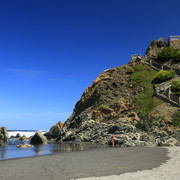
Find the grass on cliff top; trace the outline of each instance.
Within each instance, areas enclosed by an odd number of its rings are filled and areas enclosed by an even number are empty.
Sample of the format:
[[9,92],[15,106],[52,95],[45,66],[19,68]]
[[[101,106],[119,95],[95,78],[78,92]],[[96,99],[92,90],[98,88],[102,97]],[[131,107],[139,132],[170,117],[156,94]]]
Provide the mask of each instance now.
[[150,113],[155,107],[162,103],[162,101],[156,97],[154,95],[154,90],[153,86],[152,81],[157,72],[149,67],[141,64],[137,65],[136,64],[134,71],[131,76],[131,80],[134,87],[139,86],[145,87],[143,92],[136,97],[135,103],[137,106],[138,107],[137,112],[139,112],[143,114],[141,115],[146,115]]

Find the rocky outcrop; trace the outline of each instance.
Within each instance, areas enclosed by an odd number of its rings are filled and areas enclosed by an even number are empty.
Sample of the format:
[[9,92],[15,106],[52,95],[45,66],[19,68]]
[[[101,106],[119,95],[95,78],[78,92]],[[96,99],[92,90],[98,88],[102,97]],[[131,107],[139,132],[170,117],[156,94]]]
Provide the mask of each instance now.
[[33,144],[46,144],[47,142],[47,138],[41,133],[43,132],[38,131],[40,132],[35,133],[35,135],[31,138],[30,143]]
[[154,58],[157,54],[162,48],[167,46],[168,45],[165,40],[165,38],[160,38],[160,39],[152,41],[147,49],[145,53],[145,59],[148,59],[153,57],[154,55]]
[[60,135],[61,131],[62,127],[63,129],[63,124],[60,120],[58,123],[51,127],[49,131],[48,132],[44,134],[47,138],[47,139],[51,139],[51,138],[55,139],[56,138]]
[[[125,147],[142,146],[150,146],[155,145],[159,146],[166,145],[178,145],[180,142],[180,129],[177,127],[173,127],[171,118],[167,121],[166,116],[162,117],[162,108],[156,117],[152,114],[144,116],[137,112],[137,106],[135,103],[136,98],[143,92],[145,87],[141,85],[137,86],[133,86],[131,80],[131,76],[134,71],[134,67],[138,64],[142,63],[140,61],[136,62],[131,61],[127,65],[106,70],[98,76],[92,84],[84,92],[81,98],[76,104],[72,114],[66,121],[60,129],[57,124],[53,126],[48,133],[49,138],[56,138],[57,141],[62,142],[70,141],[79,142],[88,142],[112,145],[112,141],[113,133],[115,136],[115,146]],[[163,39],[159,39],[158,41],[153,42],[147,51],[147,56],[151,50],[161,48],[167,45]],[[142,64],[143,66],[147,66]]]
[[4,141],[7,141],[8,137],[7,127],[1,127],[0,130],[0,146],[2,146]]

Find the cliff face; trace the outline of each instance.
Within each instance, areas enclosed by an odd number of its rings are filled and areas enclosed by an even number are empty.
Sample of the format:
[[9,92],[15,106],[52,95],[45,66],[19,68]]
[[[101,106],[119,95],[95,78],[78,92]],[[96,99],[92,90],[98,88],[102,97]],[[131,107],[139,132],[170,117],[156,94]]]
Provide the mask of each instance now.
[[135,63],[130,63],[123,66],[110,69],[106,70],[98,76],[95,80],[84,92],[81,98],[77,103],[73,112],[73,113],[67,121],[65,122],[64,127],[71,129],[79,127],[84,121],[89,120],[93,120],[98,123],[107,122],[113,118],[117,118],[124,117],[131,113],[135,108],[132,103],[137,94],[142,91],[142,88],[136,87],[138,88],[133,88],[132,84],[130,80],[130,75],[133,71],[133,67],[135,66]]
[[[136,62],[130,62],[125,65],[106,70],[98,76],[95,80],[84,92],[81,98],[77,103],[71,116],[66,121],[62,127],[57,129],[56,133],[52,133],[53,126],[48,134],[50,138],[56,138],[57,141],[63,142],[67,141],[84,142],[89,142],[105,144],[112,144],[112,134],[115,134],[115,144],[122,147],[133,146],[165,145],[174,145],[180,143],[180,128],[172,126],[172,117],[173,113],[180,109],[179,107],[174,107],[170,104],[159,100],[157,101],[154,97],[152,84],[150,85],[152,77],[151,77],[156,71],[152,72],[151,68],[145,65],[140,61]],[[144,114],[140,112],[137,106],[137,99],[139,98],[140,104],[143,100],[143,96],[146,98],[149,90],[153,92],[150,95],[150,103],[147,98],[143,103],[145,107],[147,105],[151,112]],[[167,45],[163,38],[153,43],[148,47],[155,47],[147,50],[146,55],[150,53],[151,49],[156,53],[161,48]],[[143,76],[138,76],[134,74],[137,69],[136,66],[140,66],[139,70],[143,69],[150,78],[149,80],[148,89],[142,82]],[[136,79],[136,83],[133,83],[132,78]],[[142,110],[143,108],[142,103],[140,105]],[[137,73],[141,74],[141,71]]]

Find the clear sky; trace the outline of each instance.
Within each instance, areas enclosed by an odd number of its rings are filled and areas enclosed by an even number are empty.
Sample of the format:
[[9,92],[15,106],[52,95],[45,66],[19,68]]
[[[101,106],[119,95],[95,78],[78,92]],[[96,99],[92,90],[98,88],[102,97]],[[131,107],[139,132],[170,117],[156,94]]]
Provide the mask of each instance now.
[[0,0],[0,126],[7,126],[9,130],[16,129],[43,129],[47,130],[53,125],[59,121],[64,122],[71,114],[76,103],[80,98],[86,87],[90,85],[97,76],[106,69],[122,65],[126,63],[130,60],[130,55],[134,53],[140,53],[144,55],[146,49],[151,41],[164,36],[167,40],[170,35],[180,35],[180,1],[178,0],[106,0]]

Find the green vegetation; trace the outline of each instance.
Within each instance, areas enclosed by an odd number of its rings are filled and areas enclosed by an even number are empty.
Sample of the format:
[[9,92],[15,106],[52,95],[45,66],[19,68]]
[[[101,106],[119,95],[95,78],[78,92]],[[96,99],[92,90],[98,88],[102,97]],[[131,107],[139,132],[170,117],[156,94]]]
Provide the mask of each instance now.
[[169,70],[160,70],[155,76],[152,82],[156,84],[156,83],[160,83],[168,80],[173,78],[175,76],[175,72],[171,70],[167,71]]
[[179,126],[180,128],[180,111],[176,111],[173,115],[173,125],[175,126]]
[[164,47],[157,55],[157,60],[163,62],[171,60],[174,58],[176,52],[174,48],[170,47]]
[[172,83],[172,90],[176,95],[180,96],[180,81],[176,80],[173,80]]
[[180,50],[177,50],[172,47],[164,47],[157,55],[157,56],[156,60],[161,62],[165,62],[171,60],[174,62],[180,62]]
[[158,105],[162,103],[163,102],[154,96],[154,91],[152,81],[156,73],[156,71],[147,66],[140,64],[141,65],[136,65],[133,74],[131,75],[131,79],[133,86],[140,86],[145,87],[143,92],[139,95],[137,97],[135,101],[135,103],[138,107],[137,112],[141,112],[143,114],[141,115],[146,115],[150,112]]
[[103,104],[102,103],[101,108],[107,110],[109,109],[109,105],[107,104]]
[[180,62],[180,50],[176,51],[176,54],[174,55],[173,62]]

